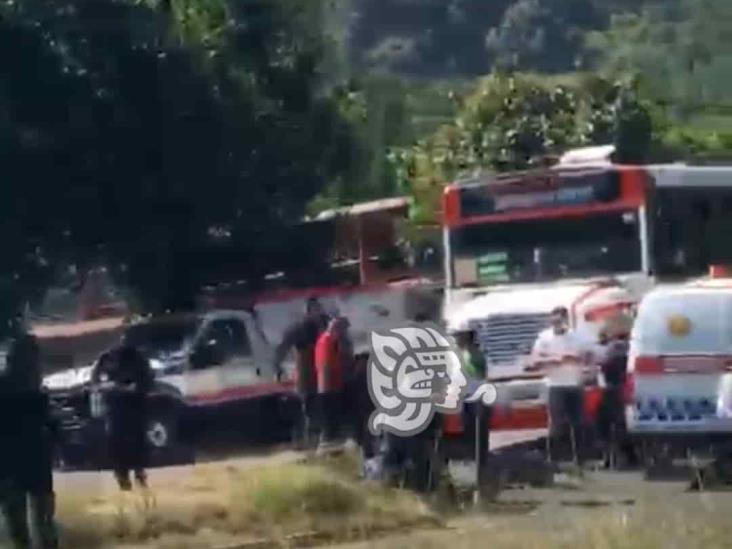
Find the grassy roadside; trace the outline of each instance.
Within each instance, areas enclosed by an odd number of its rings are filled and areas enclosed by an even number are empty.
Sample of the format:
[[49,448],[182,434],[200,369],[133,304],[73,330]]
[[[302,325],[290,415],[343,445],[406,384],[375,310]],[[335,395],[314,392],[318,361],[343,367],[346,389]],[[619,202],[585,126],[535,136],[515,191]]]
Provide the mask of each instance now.
[[154,484],[149,495],[138,493],[123,496],[113,491],[85,493],[63,491],[58,494],[58,517],[62,527],[62,546],[69,549],[85,549],[115,547],[170,549],[201,548],[260,542],[269,545],[287,545],[290,536],[314,536],[318,542],[366,539],[376,532],[437,524],[436,519],[424,503],[412,494],[360,482],[355,459],[347,455],[322,462],[283,464],[242,469],[221,465],[207,465],[191,468],[190,473],[174,480]]
[[592,509],[551,507],[541,512],[519,513],[487,513],[450,520],[449,528],[427,531],[420,531],[379,540],[336,546],[341,549],[401,549],[405,547],[418,547],[422,549],[481,549],[487,546],[496,549],[664,549],[673,548],[698,549],[732,547],[732,524],[729,519],[730,506],[710,507],[690,501],[683,505],[661,500],[647,499],[630,506],[612,506]]
[[480,513],[458,511],[450,491],[436,498],[447,506],[435,511],[413,494],[359,481],[357,460],[351,455],[302,463],[282,462],[252,465],[212,464],[181,470],[180,475],[152,476],[155,504],[146,506],[141,493],[123,500],[110,485],[74,491],[60,490],[58,515],[63,527],[63,548],[85,549],[116,547],[131,549],[253,549],[334,544],[356,548],[400,549],[405,547],[467,549],[484,547],[569,549],[573,547],[596,549],[732,547],[732,492],[685,493],[683,483],[647,483],[633,475],[592,474],[582,480],[545,489],[508,490]]

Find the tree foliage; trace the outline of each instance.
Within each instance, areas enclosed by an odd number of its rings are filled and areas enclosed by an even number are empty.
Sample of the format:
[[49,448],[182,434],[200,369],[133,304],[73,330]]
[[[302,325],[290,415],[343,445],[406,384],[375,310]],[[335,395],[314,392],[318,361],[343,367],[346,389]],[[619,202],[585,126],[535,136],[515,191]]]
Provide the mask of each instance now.
[[0,141],[2,145],[2,243],[6,253],[0,272],[7,309],[13,309],[52,274],[50,266],[69,261],[82,264],[100,258],[114,267],[116,274],[139,290],[153,309],[183,306],[211,273],[205,271],[206,258],[223,240],[237,244],[236,264],[241,272],[259,275],[267,256],[281,254],[279,227],[301,216],[305,204],[327,183],[349,171],[351,127],[331,97],[320,69],[326,44],[313,20],[320,16],[321,1],[259,0],[226,3],[173,0],[145,5],[110,0],[49,2],[28,0],[1,4],[0,47],[12,53],[0,67]]
[[398,73],[428,77],[484,74],[490,70],[490,61],[485,52],[485,36],[489,29],[499,24],[503,12],[512,0],[491,0],[490,7],[482,0],[352,0],[353,19],[350,38],[351,61],[355,66],[389,70]]
[[390,156],[405,190],[415,198],[415,219],[419,221],[434,220],[443,186],[456,178],[487,170],[498,171],[524,169],[543,156],[560,153],[570,147],[614,143],[621,162],[642,162],[648,159],[658,126],[653,106],[639,96],[635,84],[609,81],[598,77],[584,76],[568,79],[549,79],[531,75],[497,75],[485,79],[472,96],[465,100],[454,123],[442,127],[433,135],[415,145]]
[[593,53],[600,68],[616,73],[642,73],[652,94],[675,107],[677,116],[703,109],[711,105],[730,104],[727,77],[732,64],[732,4],[725,0],[674,0],[667,2],[651,2],[637,13],[615,14],[608,30],[590,34],[587,45]]
[[349,42],[352,62],[357,66],[422,77],[448,77],[485,75],[493,69],[507,68],[545,72],[562,72],[574,69],[585,62],[586,52],[584,40],[586,32],[606,30],[613,14],[634,12],[657,0],[493,0],[488,3],[483,0],[350,0],[352,13]]
[[507,8],[499,25],[488,31],[486,41],[487,52],[492,57],[494,68],[518,70],[535,70],[540,69],[547,72],[560,72],[572,69],[582,65],[584,34],[586,30],[601,27],[603,19],[595,4],[586,0],[518,0]]

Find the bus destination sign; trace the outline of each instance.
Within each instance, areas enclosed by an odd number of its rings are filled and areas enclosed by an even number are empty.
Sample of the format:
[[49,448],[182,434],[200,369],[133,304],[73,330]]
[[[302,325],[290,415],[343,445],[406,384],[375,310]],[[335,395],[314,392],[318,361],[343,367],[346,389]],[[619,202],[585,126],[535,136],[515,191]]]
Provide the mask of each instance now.
[[460,209],[463,217],[497,214],[519,210],[586,205],[611,202],[618,199],[620,195],[619,181],[615,172],[604,171],[594,173],[574,174],[553,178],[545,183],[542,188],[536,185],[536,179],[504,184],[500,183],[494,184],[489,183],[462,188],[460,192]]

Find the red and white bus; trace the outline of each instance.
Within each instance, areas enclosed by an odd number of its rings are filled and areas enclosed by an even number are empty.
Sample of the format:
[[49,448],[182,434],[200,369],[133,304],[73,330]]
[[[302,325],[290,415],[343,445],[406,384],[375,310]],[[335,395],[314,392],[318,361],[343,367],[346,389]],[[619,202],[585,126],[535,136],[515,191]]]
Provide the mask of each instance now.
[[[671,165],[625,166],[605,162],[561,163],[553,167],[536,171],[474,177],[446,186],[443,199],[443,233],[446,288],[444,316],[448,326],[471,324],[486,355],[492,378],[521,379],[528,354],[551,309],[561,304],[570,310],[573,327],[593,339],[604,315],[635,304],[659,280],[682,280],[706,274],[710,263],[730,263],[726,241],[732,230],[728,214],[732,209],[732,167]],[[513,403],[540,398],[538,384],[510,382],[504,398]]]

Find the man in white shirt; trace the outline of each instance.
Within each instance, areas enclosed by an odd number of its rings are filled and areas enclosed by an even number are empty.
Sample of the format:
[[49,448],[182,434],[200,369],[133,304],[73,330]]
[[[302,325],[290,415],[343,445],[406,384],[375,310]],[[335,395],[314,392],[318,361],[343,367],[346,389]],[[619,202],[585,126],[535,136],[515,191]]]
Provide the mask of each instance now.
[[583,340],[569,328],[569,316],[566,307],[556,307],[551,314],[551,327],[539,334],[533,348],[531,365],[526,370],[545,372],[549,389],[549,394],[550,440],[557,440],[565,431],[565,425],[569,425],[572,445],[572,451],[575,461],[580,462],[582,442],[583,388],[589,349]]

